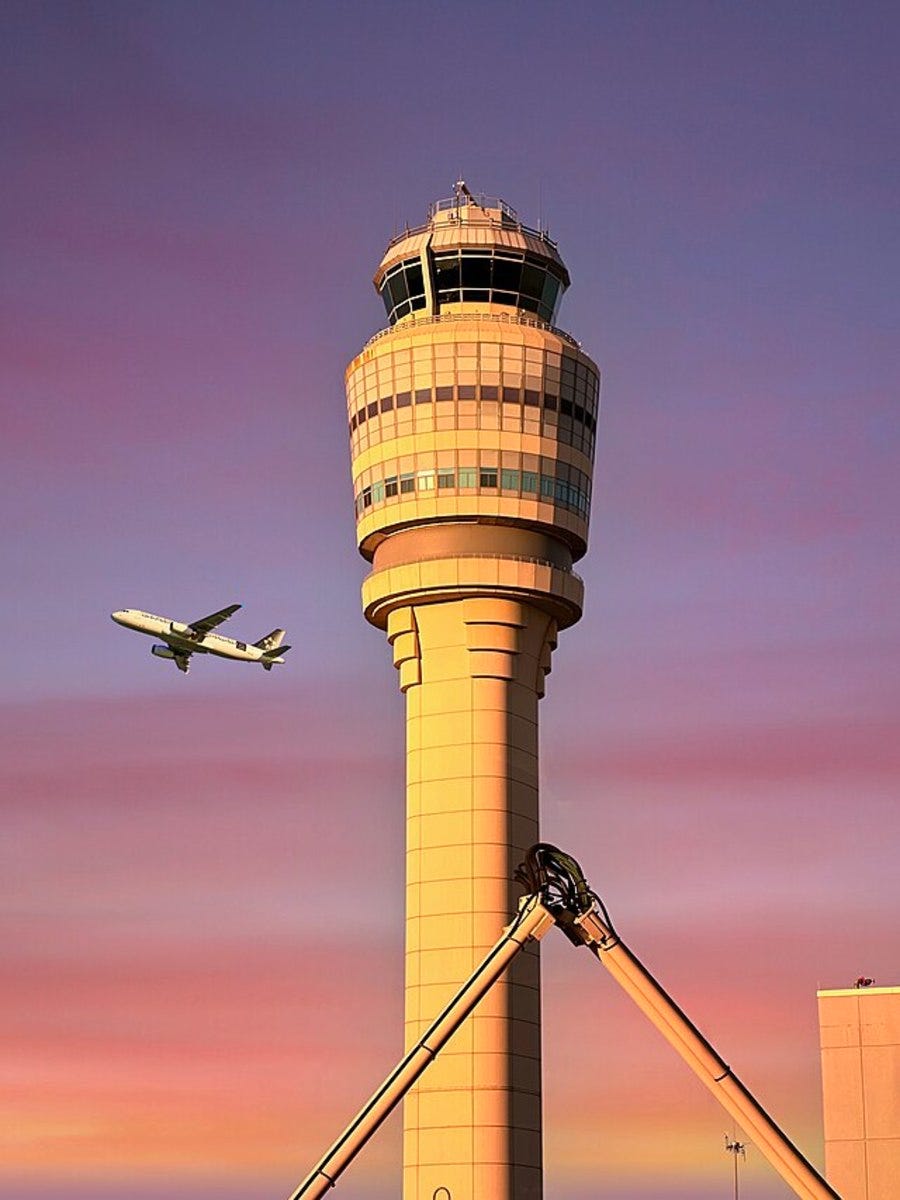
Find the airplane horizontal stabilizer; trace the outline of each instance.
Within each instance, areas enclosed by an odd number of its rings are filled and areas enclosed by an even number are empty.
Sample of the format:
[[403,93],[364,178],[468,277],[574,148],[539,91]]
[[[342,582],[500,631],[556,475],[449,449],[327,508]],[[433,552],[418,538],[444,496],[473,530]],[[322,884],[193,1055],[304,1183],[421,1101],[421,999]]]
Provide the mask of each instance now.
[[260,660],[259,660],[264,669],[268,672],[272,670],[273,666],[282,662],[281,656],[291,649],[290,645],[274,647],[269,650],[264,652]]
[[264,650],[263,655],[263,659],[273,659],[287,653],[292,647],[289,645],[283,645],[281,646],[277,646]]

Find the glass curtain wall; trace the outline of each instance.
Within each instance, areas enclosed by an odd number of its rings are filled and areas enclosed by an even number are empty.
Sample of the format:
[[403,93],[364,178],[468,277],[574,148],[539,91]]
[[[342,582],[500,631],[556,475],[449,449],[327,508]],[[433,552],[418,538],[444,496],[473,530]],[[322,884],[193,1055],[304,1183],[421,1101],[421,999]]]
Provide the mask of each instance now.
[[[455,250],[434,255],[435,280],[438,305],[463,302],[502,304],[535,314],[550,324],[554,322],[564,284],[549,264],[531,255],[492,250]],[[380,292],[391,325],[411,312],[425,308],[425,292],[421,260],[417,257],[397,264],[385,276]]]

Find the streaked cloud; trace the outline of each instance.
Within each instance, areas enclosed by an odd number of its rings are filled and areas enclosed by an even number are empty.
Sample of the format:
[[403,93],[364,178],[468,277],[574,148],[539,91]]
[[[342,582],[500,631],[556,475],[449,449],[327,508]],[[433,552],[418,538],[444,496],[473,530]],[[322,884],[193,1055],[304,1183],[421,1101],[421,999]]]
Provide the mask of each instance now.
[[[397,1056],[402,996],[403,706],[383,638],[360,618],[342,391],[342,368],[382,319],[369,277],[388,237],[463,174],[551,225],[575,281],[559,318],[603,364],[604,386],[585,621],[562,637],[543,710],[543,834],[576,852],[629,941],[801,1144],[818,1154],[820,1132],[814,989],[868,974],[896,983],[897,584],[896,247],[896,23],[880,12],[658,10],[584,8],[555,23],[538,7],[463,4],[452,12],[381,5],[191,9],[19,6],[4,14],[4,268],[0,282],[4,657],[0,688],[0,840],[4,1134],[0,1189],[19,1199],[232,1200],[288,1192]],[[545,950],[547,1200],[713,1200],[730,1180],[719,1110],[585,955],[549,938]],[[202,662],[185,682],[107,619],[112,608],[135,603],[187,618],[236,599],[246,604],[234,627],[254,636],[283,623],[295,647],[280,677]],[[396,1121],[354,1170],[352,1189],[371,1200],[397,1195],[399,1151]],[[761,1200],[785,1195],[753,1154],[745,1177]]]

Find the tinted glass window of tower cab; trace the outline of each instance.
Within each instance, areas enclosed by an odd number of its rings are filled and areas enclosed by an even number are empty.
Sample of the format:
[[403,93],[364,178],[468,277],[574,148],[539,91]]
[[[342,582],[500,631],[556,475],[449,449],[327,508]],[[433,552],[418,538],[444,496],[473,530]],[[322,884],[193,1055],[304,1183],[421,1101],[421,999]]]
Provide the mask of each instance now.
[[[536,314],[549,323],[554,322],[563,286],[562,279],[549,264],[533,256],[505,251],[456,250],[436,254],[433,259],[437,304],[472,302],[503,304]],[[420,259],[416,257],[400,262],[386,274],[380,292],[391,325],[408,313],[425,308],[424,278]]]
[[419,258],[415,257],[401,262],[393,267],[386,275],[381,287],[380,292],[391,324],[412,311],[423,309],[426,302],[422,266]]

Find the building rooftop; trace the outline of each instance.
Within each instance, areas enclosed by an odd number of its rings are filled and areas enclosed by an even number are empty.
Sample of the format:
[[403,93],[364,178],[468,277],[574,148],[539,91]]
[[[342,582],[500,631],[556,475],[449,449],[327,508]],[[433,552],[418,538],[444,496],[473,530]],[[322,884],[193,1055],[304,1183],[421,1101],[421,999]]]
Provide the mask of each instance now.
[[517,233],[537,242],[556,257],[557,245],[542,226],[536,228],[526,225],[520,218],[516,210],[501,198],[470,191],[464,181],[459,180],[452,196],[434,201],[429,207],[426,222],[422,225],[406,228],[388,243],[388,252],[397,244],[414,237],[446,227],[464,227],[473,231],[478,228],[495,231],[491,241],[496,240],[496,233],[500,230]]
[[834,996],[860,996],[876,994],[883,994],[900,993],[900,986],[871,986],[852,987],[839,989],[817,989],[817,997]]

